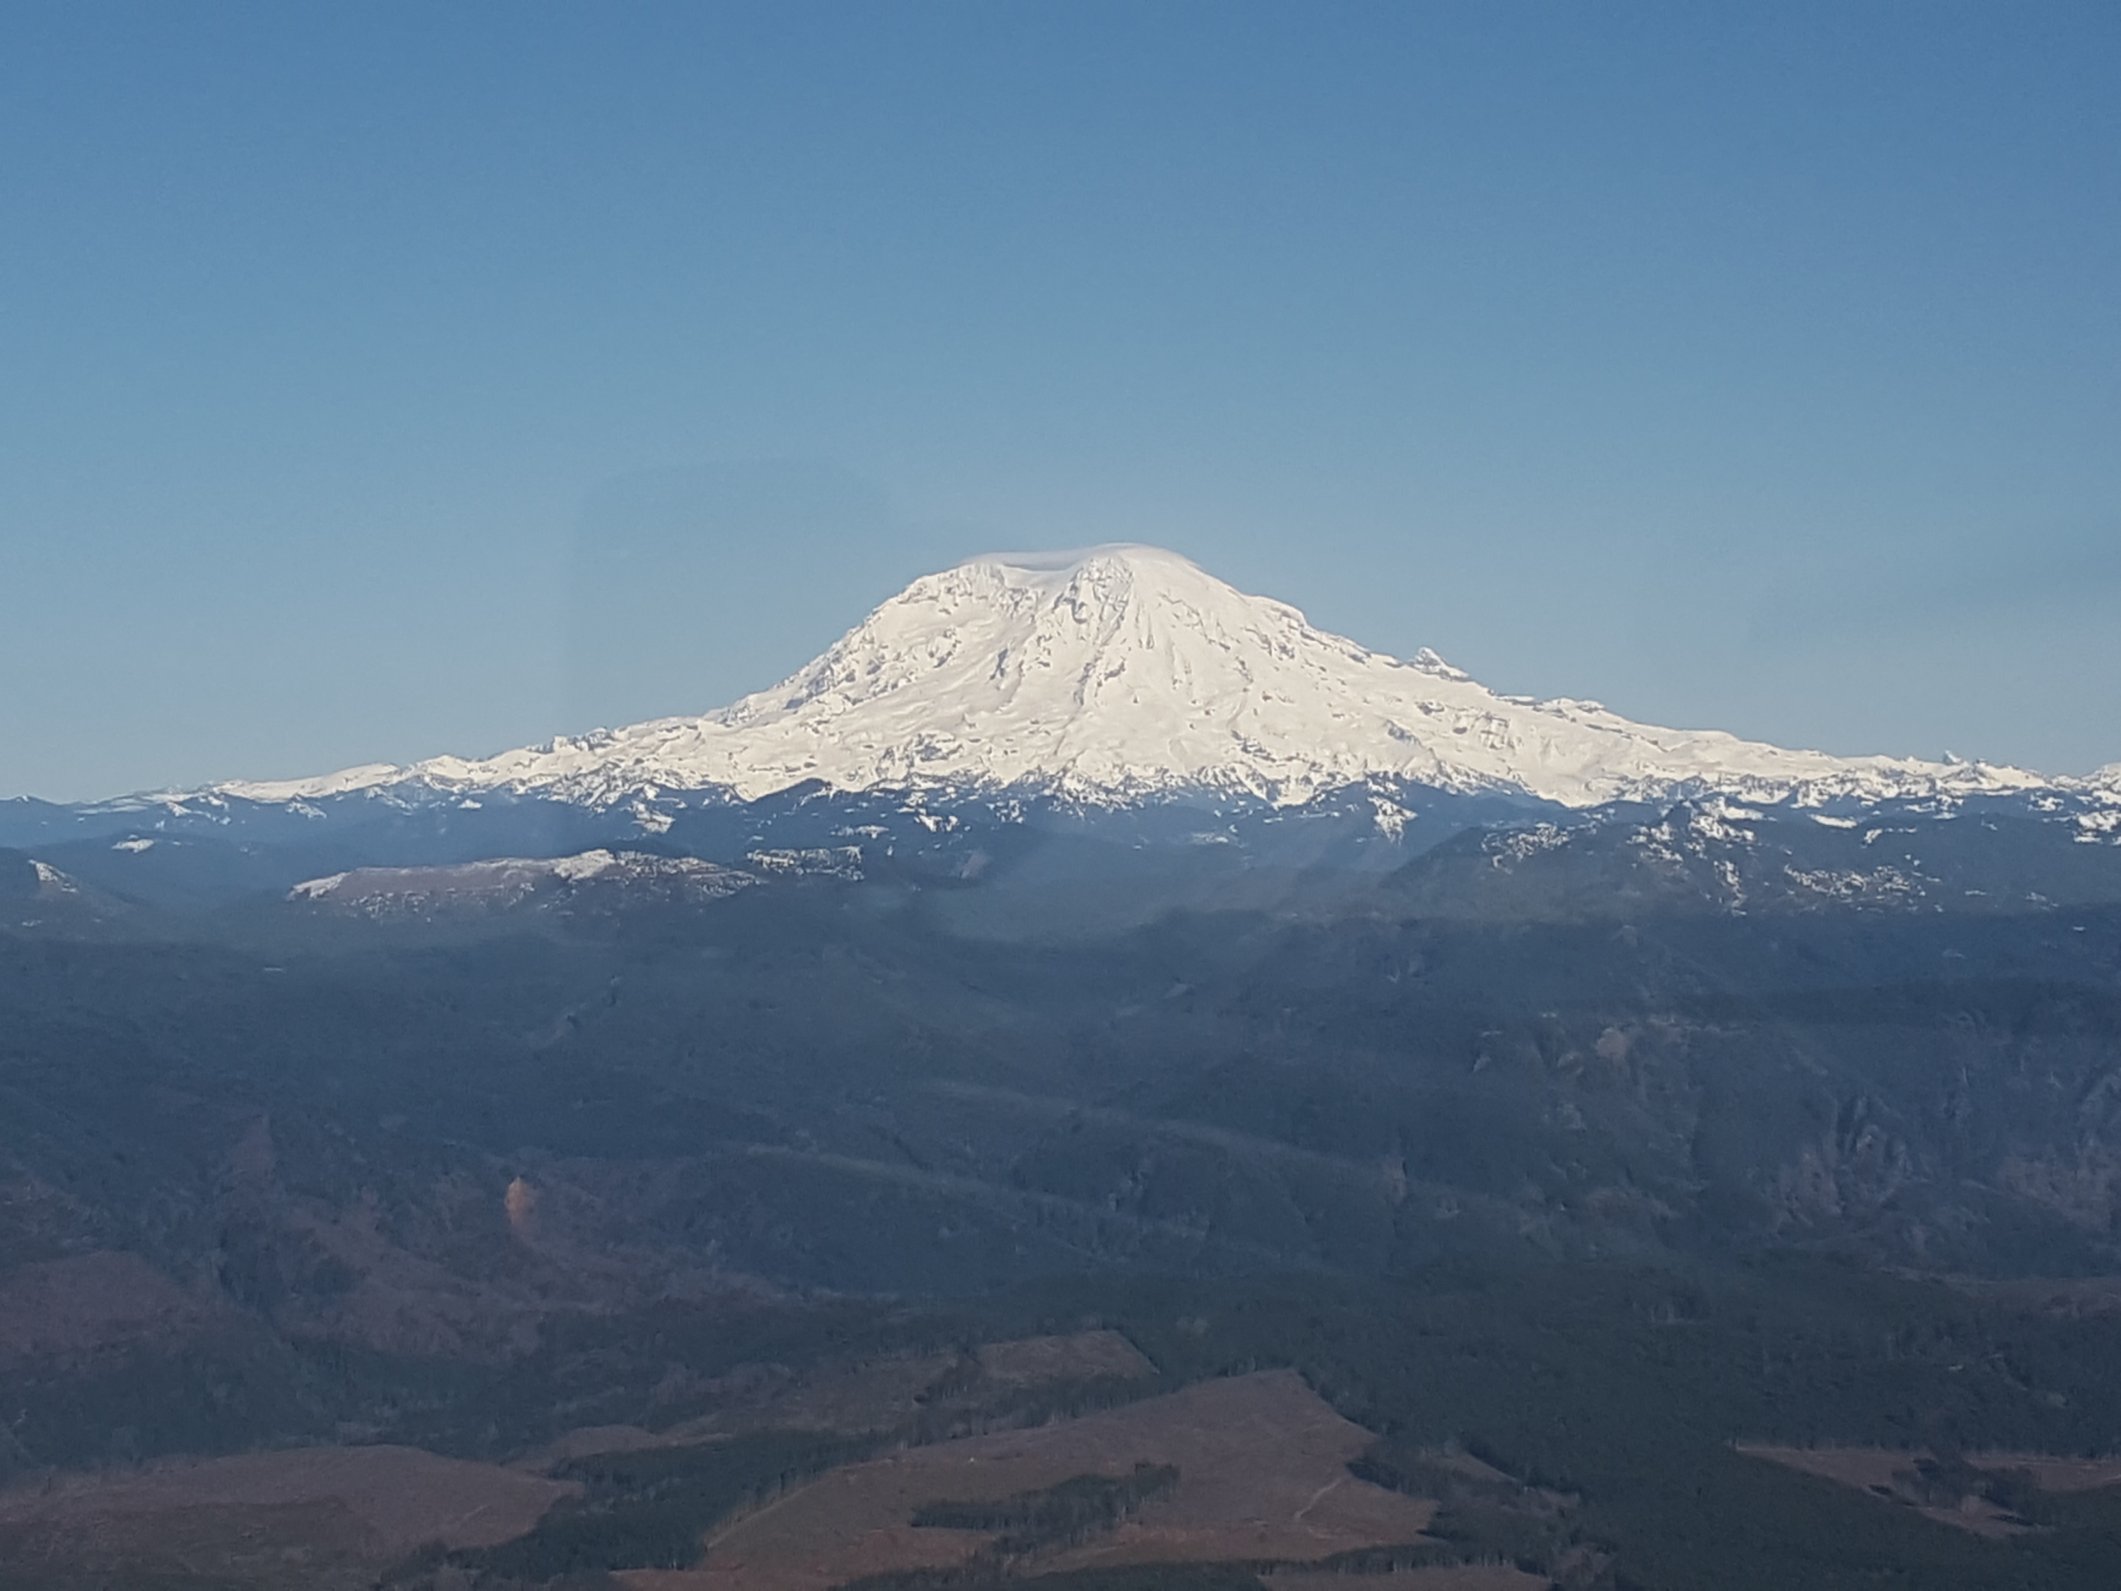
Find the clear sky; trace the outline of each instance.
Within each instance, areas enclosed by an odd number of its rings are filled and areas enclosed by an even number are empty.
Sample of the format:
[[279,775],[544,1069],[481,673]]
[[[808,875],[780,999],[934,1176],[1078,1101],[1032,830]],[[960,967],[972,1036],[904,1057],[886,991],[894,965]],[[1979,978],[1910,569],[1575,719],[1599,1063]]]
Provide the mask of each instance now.
[[15,0],[0,49],[0,790],[59,797],[504,747],[599,724],[709,708],[787,673],[914,575],[992,547],[1155,541],[1380,649],[1432,647],[1500,689],[1596,697],[1633,716],[1846,751],[1957,752],[2076,772],[2121,754],[2121,7],[2051,4],[1088,3],[139,5]]

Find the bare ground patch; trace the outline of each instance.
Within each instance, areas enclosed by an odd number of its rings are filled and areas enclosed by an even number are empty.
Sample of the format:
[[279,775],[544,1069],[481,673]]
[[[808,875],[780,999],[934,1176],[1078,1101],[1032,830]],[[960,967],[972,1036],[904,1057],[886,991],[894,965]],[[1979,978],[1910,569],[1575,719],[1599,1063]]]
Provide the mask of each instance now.
[[218,1518],[236,1523],[242,1533],[271,1535],[275,1520],[300,1522],[305,1532],[335,1549],[387,1558],[433,1542],[456,1548],[493,1545],[527,1533],[554,1502],[577,1488],[497,1466],[452,1459],[405,1446],[295,1449],[176,1464],[109,1478],[82,1477],[42,1490],[0,1494],[0,1528],[87,1540],[140,1526],[192,1536]]
[[755,1366],[710,1385],[715,1405],[709,1412],[654,1432],[637,1426],[601,1426],[570,1431],[522,1461],[526,1466],[544,1467],[596,1453],[687,1444],[759,1429],[806,1430],[855,1435],[894,1430],[926,1409],[976,1413],[1038,1388],[1072,1383],[1148,1381],[1156,1370],[1120,1332],[1095,1330],[982,1344],[968,1353],[944,1352],[893,1355],[851,1365],[827,1366],[800,1376],[771,1366]]
[[332,1501],[270,1506],[197,1506],[138,1513],[42,1518],[22,1523],[0,1522],[0,1585],[28,1585],[39,1591],[106,1591],[129,1585],[197,1585],[272,1591],[298,1586],[305,1591],[369,1591],[384,1555],[372,1534],[343,1503]]
[[1374,1438],[1333,1411],[1293,1372],[1277,1371],[1202,1383],[1181,1391],[1032,1429],[992,1433],[912,1449],[831,1472],[716,1533],[695,1570],[630,1572],[619,1576],[635,1591],[822,1591],[868,1573],[961,1565],[994,1540],[989,1532],[914,1527],[910,1518],[926,1504],[999,1501],[1088,1475],[1125,1476],[1139,1463],[1177,1468],[1177,1485],[1103,1536],[1037,1560],[1038,1570],[1162,1562],[1279,1559],[1305,1563],[1363,1547],[1415,1543],[1434,1515],[1434,1504],[1360,1481],[1346,1467]]
[[2041,1490],[2059,1493],[2083,1492],[2121,1485],[2121,1458],[2080,1459],[2041,1454],[1998,1452],[1967,1454],[1967,1462],[1985,1469],[1999,1471],[2026,1471]]

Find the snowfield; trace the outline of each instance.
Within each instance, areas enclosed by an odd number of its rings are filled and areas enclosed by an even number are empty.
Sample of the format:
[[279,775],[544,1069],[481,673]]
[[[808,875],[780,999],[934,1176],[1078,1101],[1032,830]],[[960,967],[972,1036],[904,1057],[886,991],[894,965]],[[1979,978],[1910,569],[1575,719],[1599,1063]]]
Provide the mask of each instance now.
[[368,765],[302,781],[224,784],[205,794],[287,804],[358,792],[463,799],[491,790],[610,806],[665,790],[718,789],[749,800],[810,780],[841,790],[1030,788],[1090,803],[1113,803],[1183,789],[1230,792],[1289,807],[1366,779],[1404,780],[1448,790],[1523,793],[1573,807],[1719,793],[1743,800],[1799,802],[1959,796],[2038,789],[2052,782],[2011,767],[1879,757],[1847,758],[1632,722],[1593,702],[1502,697],[1429,652],[1398,660],[1313,627],[1292,606],[1239,592],[1176,553],[1115,544],[1069,555],[989,555],[914,581],[792,678],[719,711],[561,738],[477,761],[447,756],[408,766]]

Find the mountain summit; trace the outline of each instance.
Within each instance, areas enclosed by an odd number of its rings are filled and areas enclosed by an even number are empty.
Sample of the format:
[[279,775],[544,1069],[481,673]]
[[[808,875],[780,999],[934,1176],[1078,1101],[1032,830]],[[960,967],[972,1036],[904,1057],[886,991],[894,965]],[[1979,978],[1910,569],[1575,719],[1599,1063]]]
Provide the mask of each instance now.
[[655,791],[718,789],[748,800],[813,780],[834,788],[1027,789],[1102,803],[1199,789],[1292,806],[1363,781],[1395,781],[1455,791],[1526,794],[1570,806],[1719,792],[1750,799],[1814,801],[2026,789],[2042,781],[2012,768],[1791,751],[1714,732],[1664,729],[1631,722],[1592,702],[1499,696],[1426,650],[1410,661],[1389,657],[1314,627],[1292,606],[1240,592],[1179,555],[1149,546],[1107,545],[1065,554],[987,555],[914,581],[792,678],[716,712],[564,738],[479,761],[443,757],[407,767],[371,765],[312,780],[221,785],[215,793],[265,802],[313,799],[365,790],[539,793],[603,806]]

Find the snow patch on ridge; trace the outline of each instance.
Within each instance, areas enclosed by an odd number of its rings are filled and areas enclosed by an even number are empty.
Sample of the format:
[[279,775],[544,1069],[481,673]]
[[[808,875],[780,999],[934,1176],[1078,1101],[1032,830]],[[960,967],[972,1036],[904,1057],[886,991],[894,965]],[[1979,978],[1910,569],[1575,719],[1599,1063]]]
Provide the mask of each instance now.
[[289,901],[354,907],[363,910],[400,910],[460,905],[503,906],[523,901],[546,889],[609,882],[652,885],[676,891],[689,899],[719,899],[755,882],[751,874],[698,858],[594,849],[558,858],[503,857],[462,863],[421,866],[360,868],[298,883],[287,893]]

